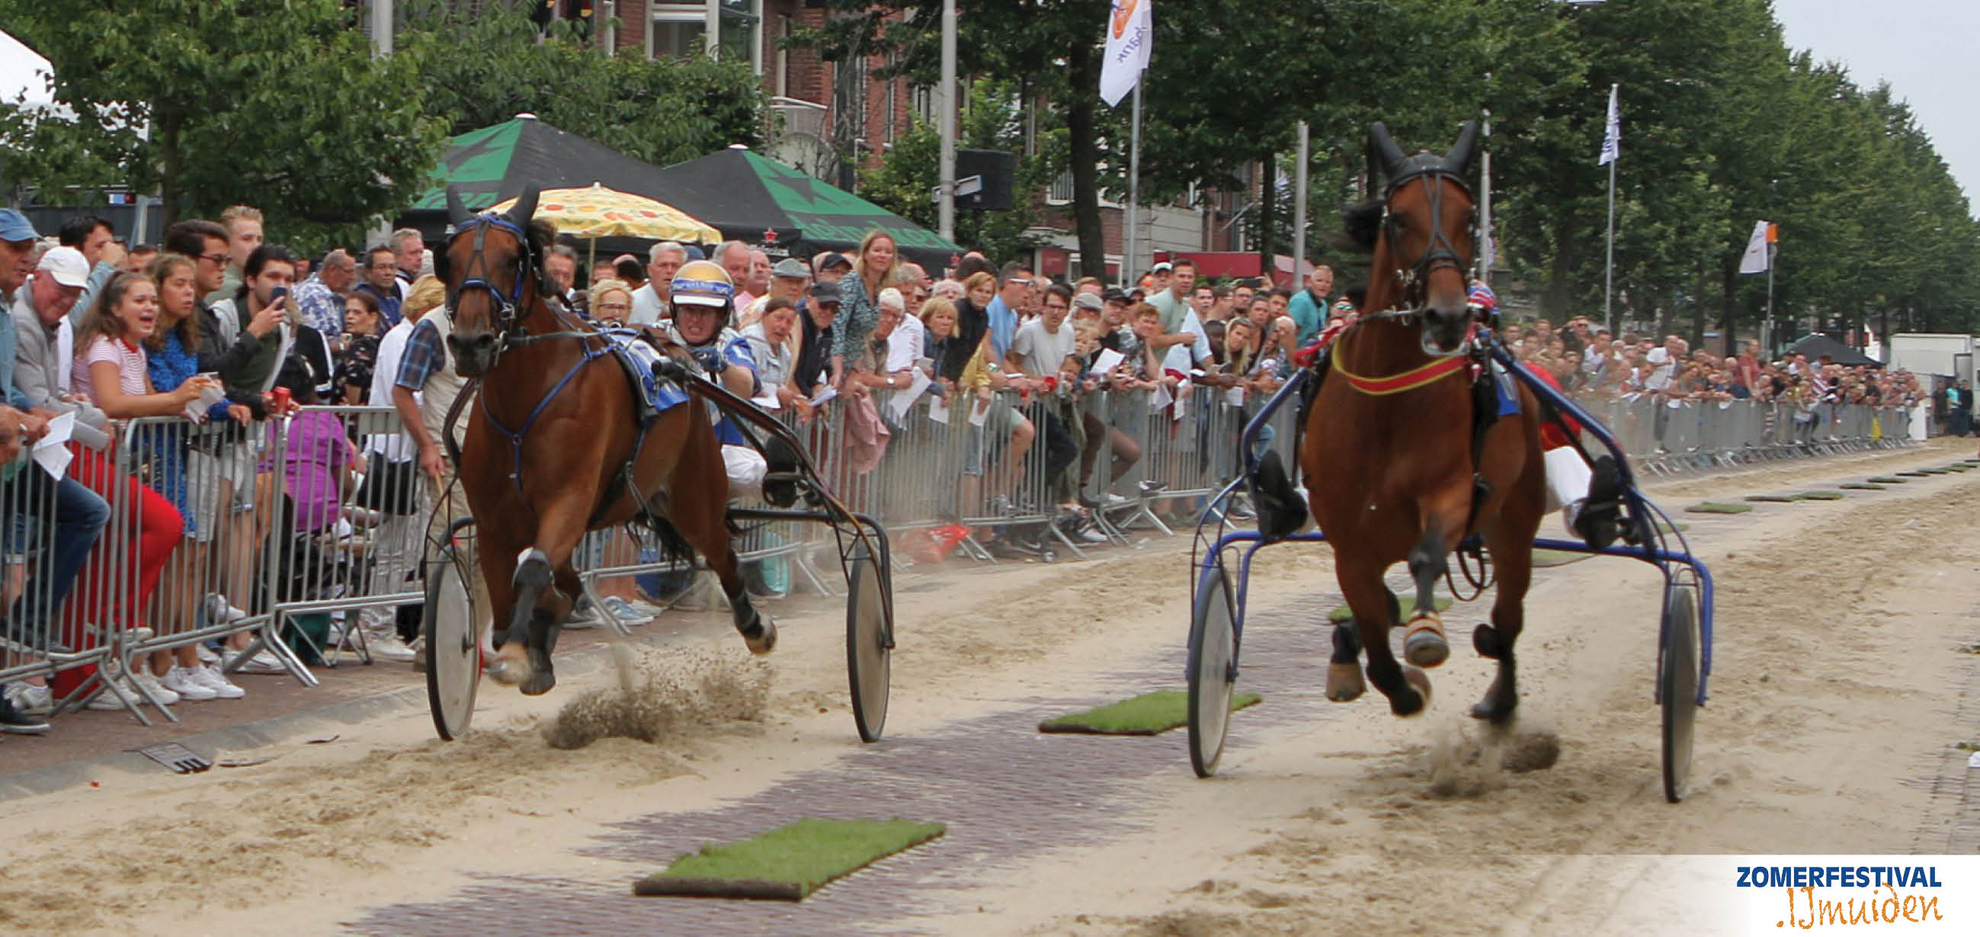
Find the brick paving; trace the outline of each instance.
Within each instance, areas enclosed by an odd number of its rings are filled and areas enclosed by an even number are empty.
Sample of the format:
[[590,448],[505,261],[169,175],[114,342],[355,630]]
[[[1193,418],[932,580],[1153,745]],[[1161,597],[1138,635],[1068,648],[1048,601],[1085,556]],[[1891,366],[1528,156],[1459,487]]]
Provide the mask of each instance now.
[[[1007,709],[956,723],[932,736],[893,738],[849,755],[832,768],[790,779],[722,808],[692,813],[658,813],[606,826],[578,853],[622,861],[651,872],[705,841],[742,839],[804,816],[843,818],[900,816],[949,824],[944,838],[875,864],[797,903],[634,898],[630,879],[595,881],[488,873],[444,901],[385,907],[350,925],[364,934],[455,935],[470,920],[478,932],[586,934],[661,933],[807,935],[921,932],[930,918],[964,907],[956,896],[1053,849],[1103,843],[1145,829],[1150,818],[1138,811],[1137,783],[1159,772],[1189,773],[1185,729],[1150,738],[1040,734],[1035,727],[1041,719],[1163,686],[1182,687],[1186,621],[1177,621],[1174,649],[1094,681],[1103,696],[1013,699]],[[1310,724],[1331,715],[1321,687],[1330,634],[1323,619],[1339,598],[1316,596],[1250,612],[1241,685],[1266,688],[1266,702],[1233,718],[1229,745],[1242,749],[1255,731],[1295,721]]]

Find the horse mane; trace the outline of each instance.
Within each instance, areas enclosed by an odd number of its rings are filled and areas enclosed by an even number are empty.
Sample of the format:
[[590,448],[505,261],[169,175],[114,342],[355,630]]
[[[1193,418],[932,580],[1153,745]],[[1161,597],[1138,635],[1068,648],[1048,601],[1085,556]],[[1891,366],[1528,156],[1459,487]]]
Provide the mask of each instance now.
[[554,227],[545,219],[533,219],[524,228],[530,243],[528,245],[532,259],[532,265],[540,274],[543,270],[545,259],[555,242],[556,234]]
[[1343,232],[1348,243],[1361,252],[1372,253],[1380,234],[1385,207],[1385,201],[1381,199],[1372,199],[1343,210]]

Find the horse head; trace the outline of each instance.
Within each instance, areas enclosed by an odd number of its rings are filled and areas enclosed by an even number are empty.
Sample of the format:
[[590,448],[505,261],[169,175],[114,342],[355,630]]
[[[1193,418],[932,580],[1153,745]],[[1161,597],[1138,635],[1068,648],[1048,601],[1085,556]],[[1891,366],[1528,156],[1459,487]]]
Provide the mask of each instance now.
[[481,377],[493,369],[506,335],[540,300],[541,264],[552,239],[549,227],[531,222],[539,194],[537,186],[528,185],[507,214],[471,214],[450,184],[446,194],[453,234],[438,265],[447,284],[448,305],[454,321],[447,342],[459,374],[466,377]]
[[1389,179],[1377,255],[1386,253],[1387,266],[1400,293],[1394,306],[1424,316],[1422,342],[1425,353],[1448,356],[1461,348],[1471,325],[1467,285],[1474,247],[1472,221],[1475,201],[1466,180],[1474,152],[1478,128],[1476,122],[1466,122],[1455,145],[1444,155],[1423,152],[1407,157],[1379,121],[1371,126],[1371,137]]

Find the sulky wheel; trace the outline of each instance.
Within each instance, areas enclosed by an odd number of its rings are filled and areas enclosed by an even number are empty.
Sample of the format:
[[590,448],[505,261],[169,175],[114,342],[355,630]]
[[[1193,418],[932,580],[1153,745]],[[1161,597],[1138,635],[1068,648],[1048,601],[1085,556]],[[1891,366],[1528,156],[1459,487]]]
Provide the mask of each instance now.
[[466,733],[472,718],[481,665],[472,596],[465,559],[453,546],[446,546],[429,566],[422,627],[427,655],[426,680],[430,710],[437,733],[444,740],[454,740]]
[[1229,586],[1225,570],[1218,564],[1201,573],[1193,605],[1188,657],[1188,737],[1192,767],[1198,777],[1207,778],[1214,774],[1222,751],[1227,731],[1236,672],[1236,629]]
[[1678,803],[1685,795],[1692,758],[1693,737],[1700,681],[1700,635],[1696,588],[1689,585],[1672,585],[1667,587],[1659,661],[1658,690],[1663,716],[1662,755],[1665,794],[1668,802]]
[[890,686],[890,658],[893,645],[891,596],[887,571],[869,555],[865,543],[855,546],[848,568],[847,663],[853,712],[861,741],[871,743],[881,738],[887,712]]

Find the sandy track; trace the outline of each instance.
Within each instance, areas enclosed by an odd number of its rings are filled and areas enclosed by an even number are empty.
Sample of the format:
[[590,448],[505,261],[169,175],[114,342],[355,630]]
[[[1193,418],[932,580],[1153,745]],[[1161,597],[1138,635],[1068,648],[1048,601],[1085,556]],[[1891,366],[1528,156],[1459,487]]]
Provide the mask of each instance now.
[[[1395,721],[1376,697],[1247,736],[1212,783],[1191,780],[1179,738],[1133,743],[1175,746],[1176,769],[1143,785],[1154,834],[1042,857],[983,883],[973,904],[931,926],[957,932],[1326,933],[1324,908],[1366,908],[1356,918],[1442,932],[1502,926],[1546,933],[1598,922],[1581,899],[1591,876],[1615,874],[1565,857],[1609,853],[1908,851],[1928,818],[1926,794],[1903,787],[1947,745],[1930,717],[1958,704],[1946,679],[1953,629],[1980,598],[1971,576],[1980,480],[1957,474],[1850,501],[1767,508],[1740,518],[1693,522],[1701,551],[1721,578],[1719,644],[1711,706],[1702,713],[1693,797],[1681,808],[1663,805],[1657,785],[1656,713],[1650,703],[1657,583],[1651,570],[1613,560],[1542,571],[1521,648],[1525,697],[1520,732],[1558,736],[1559,764],[1523,775],[1490,770],[1494,757],[1461,712],[1484,689],[1489,667],[1462,653],[1435,675],[1438,693],[1425,719]],[[548,748],[539,724],[584,689],[613,684],[610,668],[570,679],[549,699],[527,700],[490,687],[469,741],[442,746],[419,711],[353,728],[333,744],[277,746],[270,764],[187,777],[131,776],[3,807],[8,875],[0,879],[0,929],[175,931],[190,918],[206,931],[332,931],[367,906],[448,896],[476,873],[510,871],[623,880],[642,871],[574,852],[599,825],[657,810],[697,810],[859,754],[845,703],[841,608],[812,602],[779,608],[784,642],[769,661],[750,660],[718,615],[644,667],[666,681],[647,697],[667,709],[655,744],[610,739],[575,752]],[[1187,622],[1186,546],[1179,537],[1094,563],[901,577],[891,736],[933,732],[955,719],[1076,692],[1124,660],[1175,657]],[[1669,510],[1702,496],[1757,493],[1950,459],[1950,452],[1912,452],[1782,464],[1729,476],[1664,482],[1653,490]],[[1260,607],[1334,589],[1325,549],[1285,549],[1263,553],[1253,586]],[[1247,651],[1268,646],[1274,629],[1312,628],[1312,622],[1258,617]]]

